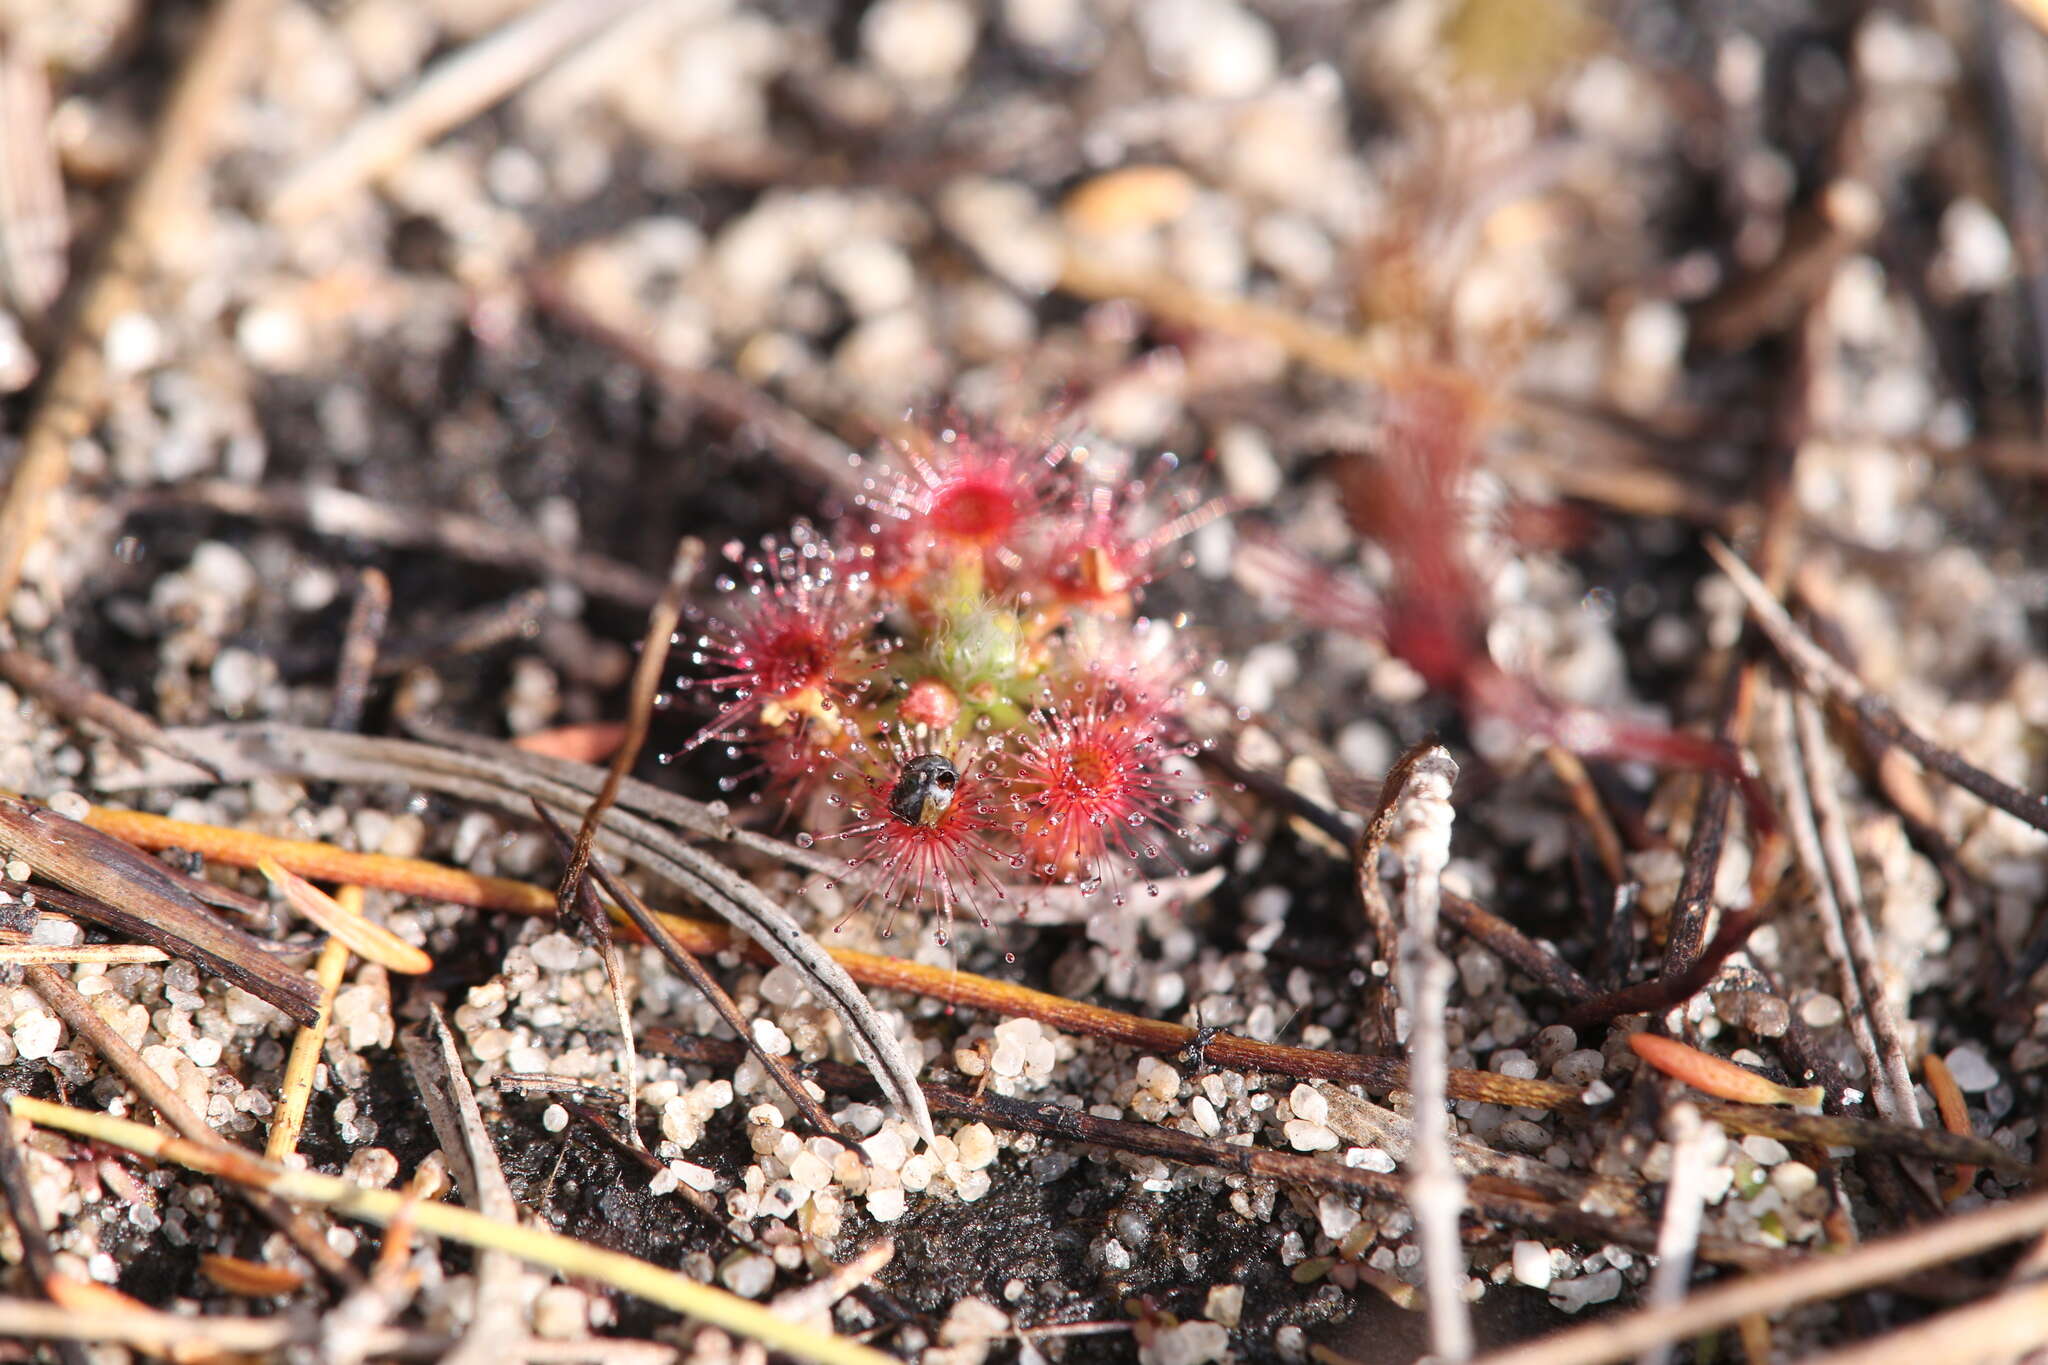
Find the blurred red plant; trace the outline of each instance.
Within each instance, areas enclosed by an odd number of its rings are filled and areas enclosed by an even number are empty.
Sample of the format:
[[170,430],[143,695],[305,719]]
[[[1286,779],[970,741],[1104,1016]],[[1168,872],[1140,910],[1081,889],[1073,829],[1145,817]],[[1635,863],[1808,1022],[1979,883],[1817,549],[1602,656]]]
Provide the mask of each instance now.
[[1381,594],[1264,536],[1247,536],[1241,562],[1255,582],[1276,592],[1304,621],[1379,641],[1433,689],[1454,699],[1469,722],[1493,721],[1586,758],[1630,760],[1715,774],[1738,783],[1753,828],[1774,831],[1776,818],[1760,782],[1741,752],[1716,740],[1558,700],[1529,679],[1502,668],[1488,649],[1484,585],[1465,545],[1471,522],[1467,492],[1478,453],[1487,395],[1472,381],[1452,371],[1416,368],[1387,380],[1382,428],[1371,453],[1343,459],[1336,474],[1343,508],[1351,528],[1384,549],[1390,565],[1386,590]]

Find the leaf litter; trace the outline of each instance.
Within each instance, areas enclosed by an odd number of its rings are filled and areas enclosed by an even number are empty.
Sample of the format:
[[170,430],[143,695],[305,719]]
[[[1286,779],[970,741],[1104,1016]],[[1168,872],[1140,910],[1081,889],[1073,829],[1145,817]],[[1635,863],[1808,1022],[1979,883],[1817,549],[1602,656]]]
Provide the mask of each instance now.
[[[0,1331],[166,1344],[189,1329],[148,1309],[198,1299],[216,1350],[285,1351],[297,1327],[224,1313],[255,1265],[359,1355],[609,1348],[722,1359],[727,1337],[650,1310],[635,1292],[795,1350],[969,1360],[999,1349],[1067,1359],[1363,1359],[1391,1349],[1447,1355],[1606,1360],[1717,1332],[1753,1351],[1920,1350],[1942,1330],[2038,1346],[2029,1258],[2000,1249],[2048,1223],[2024,1194],[2048,1044],[2040,1026],[2039,481],[2010,450],[2038,437],[2038,195],[2028,192],[2026,22],[1866,11],[1823,33],[1746,6],[1710,16],[1467,3],[1334,21],[1235,0],[1149,0],[1125,13],[887,0],[830,32],[811,14],[544,6],[515,21],[448,0],[383,0],[319,14],[238,0],[200,40],[118,2],[67,24],[0,14],[0,42],[45,53],[67,131],[48,146],[79,205],[139,172],[132,222],[86,277],[72,325],[34,289],[6,296],[41,391],[0,397],[25,434],[0,513],[9,688],[0,711],[8,946],[78,954],[0,970],[0,1064],[43,1128],[10,1147],[7,1209],[62,1208],[0,1306]],[[691,604],[653,749],[581,846],[630,920],[676,936],[667,956],[551,923],[560,864],[531,804],[572,825],[607,785],[603,771],[501,744],[628,715],[632,649],[677,534],[741,546],[734,589],[831,617],[859,670],[806,679],[806,655],[714,588]],[[473,1227],[425,1194],[444,1162],[492,1222],[559,1226],[513,1253],[638,1252],[591,1280],[442,1257],[405,1230]],[[1359,828],[1367,785],[1431,739],[1456,757],[1447,858]],[[262,858],[362,903],[366,958],[263,922]],[[117,1122],[137,1101],[175,1126],[213,1182],[68,1146],[66,1125],[165,1151]],[[154,153],[113,88],[190,51]],[[898,594],[845,606],[791,586],[821,563],[795,525],[832,526],[834,592]],[[2002,198],[1944,168],[1940,139],[1984,141]],[[393,1221],[382,1247],[315,1211],[334,1198]],[[744,1310],[779,1293],[805,1317],[793,1336]],[[191,219],[157,208],[198,182],[217,192]],[[1117,634],[1140,611],[1182,654]],[[1656,1304],[1546,1338],[1571,1313]],[[93,960],[109,938],[170,961]]]

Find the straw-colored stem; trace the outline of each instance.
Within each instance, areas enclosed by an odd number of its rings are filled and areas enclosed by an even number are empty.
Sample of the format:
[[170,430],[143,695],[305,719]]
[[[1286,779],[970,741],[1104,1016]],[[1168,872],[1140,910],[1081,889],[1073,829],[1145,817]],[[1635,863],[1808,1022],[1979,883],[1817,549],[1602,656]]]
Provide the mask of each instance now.
[[0,965],[67,965],[90,964],[107,966],[145,964],[169,961],[170,955],[153,946],[134,944],[112,944],[65,946],[30,944],[0,944]]
[[[314,1077],[324,1047],[335,998],[351,957],[348,946],[337,939],[329,939],[321,950],[314,971],[320,991],[320,1010],[315,1023],[297,1031],[281,1083],[279,1101],[264,1152],[269,1160],[281,1162],[296,1151],[312,1090]],[[340,887],[334,898],[348,912],[360,914],[364,897],[363,887],[353,884]]]
[[787,1354],[824,1365],[893,1365],[891,1358],[858,1343],[776,1317],[769,1309],[634,1257],[596,1247],[556,1233],[497,1220],[452,1205],[419,1202],[406,1193],[371,1188],[315,1172],[291,1170],[230,1149],[208,1148],[123,1119],[17,1095],[10,1101],[12,1114],[31,1122],[266,1191],[287,1200],[327,1206],[341,1215],[384,1226],[408,1216],[419,1231],[483,1249],[503,1251],[566,1276],[592,1279]]

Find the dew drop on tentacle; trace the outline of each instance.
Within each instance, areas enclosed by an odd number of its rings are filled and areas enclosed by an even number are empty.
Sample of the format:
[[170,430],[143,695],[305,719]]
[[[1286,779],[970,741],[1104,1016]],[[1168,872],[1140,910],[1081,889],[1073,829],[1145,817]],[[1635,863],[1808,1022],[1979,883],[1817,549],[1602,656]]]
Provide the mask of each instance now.
[[808,849],[815,845],[815,838],[809,831],[797,832],[794,837],[794,841],[798,847]]

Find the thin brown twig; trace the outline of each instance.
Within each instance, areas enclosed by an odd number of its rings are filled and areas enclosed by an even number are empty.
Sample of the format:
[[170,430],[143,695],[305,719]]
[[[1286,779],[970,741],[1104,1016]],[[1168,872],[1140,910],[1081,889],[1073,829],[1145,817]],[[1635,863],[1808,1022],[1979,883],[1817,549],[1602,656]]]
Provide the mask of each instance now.
[[[0,1117],[0,1202],[4,1202],[21,1244],[22,1259],[30,1273],[31,1282],[46,1293],[57,1275],[56,1253],[37,1206],[17,1120],[10,1116]],[[61,1341],[58,1352],[67,1365],[92,1365],[92,1358],[81,1342]]]
[[[1714,892],[1723,853],[1736,784],[1726,777],[1710,773],[1703,775],[1701,792],[1686,852],[1682,876],[1672,910],[1662,974],[1666,979],[1681,979],[1704,957],[1715,910]],[[1732,747],[1740,747],[1748,731],[1759,676],[1753,668],[1738,666],[1729,677],[1715,738]]]
[[153,749],[199,768],[219,781],[223,774],[201,756],[166,733],[153,719],[94,689],[29,652],[14,648],[0,648],[0,676],[58,715],[91,722],[138,749]]
[[[1711,939],[1706,936],[1717,907],[1713,896],[1737,783],[1727,777],[1712,772],[1704,774],[1680,881],[1672,909],[1663,968],[1657,978],[1578,1003],[1564,1021],[1579,1029],[1629,1013],[1664,1011],[1684,1002],[1714,979],[1725,959],[1741,947],[1760,916],[1759,907],[1723,911]],[[1742,662],[1728,678],[1715,739],[1739,753],[1746,742],[1761,674],[1752,662]],[[1752,875],[1752,895],[1762,889],[1762,878]],[[1760,845],[1776,841],[1775,831],[1757,840]],[[1754,853],[1760,864],[1767,856],[1761,846]]]
[[1399,797],[1415,764],[1428,750],[1420,746],[1402,755],[1382,780],[1378,805],[1355,842],[1354,871],[1359,903],[1372,938],[1375,961],[1368,969],[1375,975],[1368,983],[1366,1007],[1370,1010],[1368,1046],[1391,1052],[1397,1044],[1396,1007],[1393,981],[1382,975],[1400,946],[1399,928],[1382,879],[1380,863],[1394,821]]
[[374,674],[380,678],[399,675],[419,666],[488,649],[504,642],[537,634],[549,607],[546,588],[527,588],[499,602],[447,618],[418,635],[395,640],[380,654]]
[[1617,885],[1629,879],[1622,838],[1582,758],[1554,742],[1545,746],[1544,756],[1565,789],[1587,830],[1609,880]]
[[[162,1078],[133,1045],[129,1044],[71,983],[63,973],[51,967],[38,966],[26,968],[23,978],[38,997],[165,1121],[192,1142],[229,1146]],[[351,1287],[361,1278],[352,1265],[330,1247],[320,1222],[263,1193],[251,1191],[245,1196],[254,1208],[287,1235],[297,1249],[336,1283]]]
[[[1269,777],[1263,785],[1255,780],[1262,776],[1206,749],[1203,756],[1231,778],[1282,804],[1293,815],[1339,843],[1352,842],[1359,851],[1353,855],[1353,869],[1361,904],[1378,944],[1394,943],[1399,935],[1389,913],[1375,855],[1368,858],[1366,847],[1383,848],[1386,830],[1376,831],[1386,807],[1380,806],[1362,832],[1355,832],[1346,815]],[[1440,912],[1445,924],[1566,999],[1581,1002],[1599,993],[1585,978],[1553,951],[1525,935],[1520,928],[1470,900],[1445,889],[1440,896]],[[1381,787],[1383,795],[1394,780],[1391,771]],[[1384,1036],[1393,1037],[1389,1024]]]
[[1867,687],[1860,677],[1834,659],[1795,623],[1780,601],[1746,564],[1718,539],[1708,537],[1707,550],[1741,593],[1749,612],[1805,690],[1841,708],[1911,755],[1921,766],[2035,829],[2048,833],[2048,797],[2020,790],[1970,763],[1958,754],[1932,741],[1908,723],[1885,696]]
[[357,593],[344,629],[328,722],[331,729],[352,731],[361,728],[363,711],[376,670],[381,643],[388,624],[392,600],[390,579],[376,567],[365,567],[358,572]]
[[504,526],[449,510],[391,506],[343,489],[300,485],[258,487],[221,480],[201,480],[133,494],[126,501],[127,511],[193,506],[230,516],[302,526],[316,535],[364,540],[393,548],[430,550],[518,575],[562,579],[597,597],[645,610],[659,598],[661,581],[631,566],[596,553],[559,548],[532,530]]
[[[626,997],[623,962],[613,942],[608,919],[588,890],[586,878],[598,829],[616,799],[621,784],[644,746],[667,658],[681,616],[684,595],[702,560],[702,542],[687,536],[679,540],[661,596],[651,608],[639,658],[629,686],[627,732],[613,757],[600,788],[587,805],[566,860],[566,868],[557,892],[557,921],[577,927],[579,934],[596,943],[603,956],[621,1038],[621,1065],[624,1079],[626,1124],[630,1142],[640,1144],[637,1116],[638,1077],[630,1004]],[[553,825],[538,799],[534,808]]]
[[697,403],[735,432],[754,437],[791,470],[810,477],[835,494],[850,495],[858,492],[863,474],[846,443],[730,370],[713,367],[683,367],[656,355],[644,339],[616,321],[605,318],[577,296],[572,285],[574,255],[532,272],[527,283],[533,303],[581,336],[625,357],[669,390]]
[[1869,184],[1844,176],[1825,186],[1806,209],[1788,226],[1783,251],[1761,270],[1739,279],[1701,306],[1694,331],[1701,343],[1716,350],[1733,351],[1749,346],[1760,336],[1790,326],[1824,290],[1840,264],[1872,237],[1883,224],[1883,203]]
[[[817,1133],[834,1138],[859,1154],[860,1146],[847,1140],[808,1091],[784,1058],[769,1052],[758,1043],[751,1025],[718,980],[631,888],[613,875],[601,856],[591,855],[589,871],[627,918],[676,970],[701,993],[738,1037],[746,1042],[755,1059],[788,1096],[806,1123]],[[536,803],[534,811],[560,842],[566,842],[567,834],[548,809]]]
[[1484,1356],[1474,1365],[1599,1365],[1627,1358],[1661,1343],[1683,1341],[1729,1326],[1751,1316],[1772,1313],[1894,1281],[2048,1229],[2048,1193],[2040,1193],[1994,1205],[1871,1242],[1842,1253],[1813,1256],[1767,1274],[1755,1275],[1697,1292],[1675,1307],[1639,1310],[1570,1329]]
[[1599,993],[1583,976],[1553,950],[1529,938],[1519,928],[1468,899],[1445,890],[1441,895],[1441,915],[1445,924],[1564,999],[1573,1002],[1587,1001]]
[[[311,879],[347,882],[504,913],[553,915],[553,890],[415,859],[356,853],[315,841],[293,840],[96,806],[87,816],[95,826],[144,847],[177,846],[195,850],[224,865],[251,866],[267,856]],[[1170,1057],[1189,1049],[1205,1031],[1162,1020],[1151,1020],[967,972],[847,949],[828,951],[852,979],[872,988],[901,990],[961,1007],[1038,1020],[1052,1027]],[[1280,1045],[1217,1032],[1206,1037],[1204,1055],[1217,1064],[1235,1069],[1360,1085],[1380,1093],[1408,1088],[1407,1067],[1399,1060]],[[1453,1069],[1449,1096],[1513,1106],[1571,1109],[1579,1105],[1577,1089],[1553,1082],[1519,1080],[1494,1073]],[[659,912],[665,925],[699,958],[737,949],[760,961],[768,958],[725,925]]]
[[1917,1127],[1849,1115],[1800,1113],[1772,1106],[1702,1102],[1699,1107],[1702,1114],[1737,1132],[1822,1147],[1841,1146],[1866,1151],[1951,1163],[1976,1163],[2015,1175],[2025,1172],[2026,1164],[1994,1141],[1938,1128]]
[[865,1162],[865,1150],[847,1139],[790,1068],[786,1060],[761,1046],[755,1033],[723,987],[654,912],[629,887],[613,876],[601,859],[593,859],[593,871],[610,896],[657,949],[701,992],[725,1021],[746,1042],[759,1064],[791,1099],[801,1117],[817,1133],[839,1140]]
[[[607,768],[602,786],[589,802],[573,840],[573,852],[557,893],[557,915],[566,923],[574,921],[575,901],[590,859],[597,830],[617,798],[620,786],[643,749],[673,637],[681,616],[683,596],[702,559],[703,545],[691,536],[679,541],[661,596],[651,609],[639,659],[630,683],[627,733]],[[602,924],[585,927],[594,932],[605,932]]]
[[[926,1084],[923,1089],[934,1113],[1027,1133],[1312,1188],[1351,1191],[1393,1204],[1404,1202],[1406,1182],[1400,1174],[1377,1172],[1313,1154],[1279,1151],[1210,1138],[1161,1125],[1099,1117],[1069,1106]],[[1595,1212],[1595,1203],[1556,1198],[1520,1179],[1480,1172],[1467,1183],[1468,1206],[1479,1215],[1514,1226],[1608,1241],[1650,1252],[1655,1247],[1656,1229],[1648,1220]],[[654,1029],[647,1036],[649,1046],[686,1061],[731,1067],[744,1053],[739,1043]],[[1702,1242],[1702,1255],[1719,1263],[1756,1268],[1785,1262],[1783,1254],[1730,1239],[1710,1238]],[[867,1093],[873,1082],[854,1069],[824,1062],[807,1069],[830,1089]]]
[[0,849],[66,890],[38,889],[37,893],[62,910],[140,938],[223,977],[279,1009],[303,1025],[317,1014],[317,999],[311,983],[281,962],[267,943],[215,918],[156,863],[126,844],[49,810],[0,796]]
[[219,111],[237,89],[267,27],[273,0],[216,0],[158,120],[154,145],[122,208],[120,217],[82,291],[71,331],[57,349],[55,365],[28,423],[0,513],[0,609],[12,600],[27,554],[42,538],[51,499],[69,478],[72,444],[88,435],[103,410],[107,398],[100,349],[109,326],[135,303],[141,278],[155,257],[158,236],[181,220],[180,201],[198,178],[224,123]]
[[1705,988],[1719,973],[1727,958],[1742,946],[1760,918],[1754,909],[1725,912],[1719,928],[1692,965],[1677,975],[1665,975],[1585,1000],[1566,1012],[1563,1022],[1579,1030],[1631,1013],[1657,1013],[1674,1008]]
[[1403,754],[1382,779],[1378,804],[1357,840],[1356,873],[1358,892],[1365,916],[1383,955],[1394,950],[1399,940],[1399,928],[1380,873],[1380,859],[1395,823],[1400,796],[1416,764],[1433,752],[1429,745],[1419,745]]

